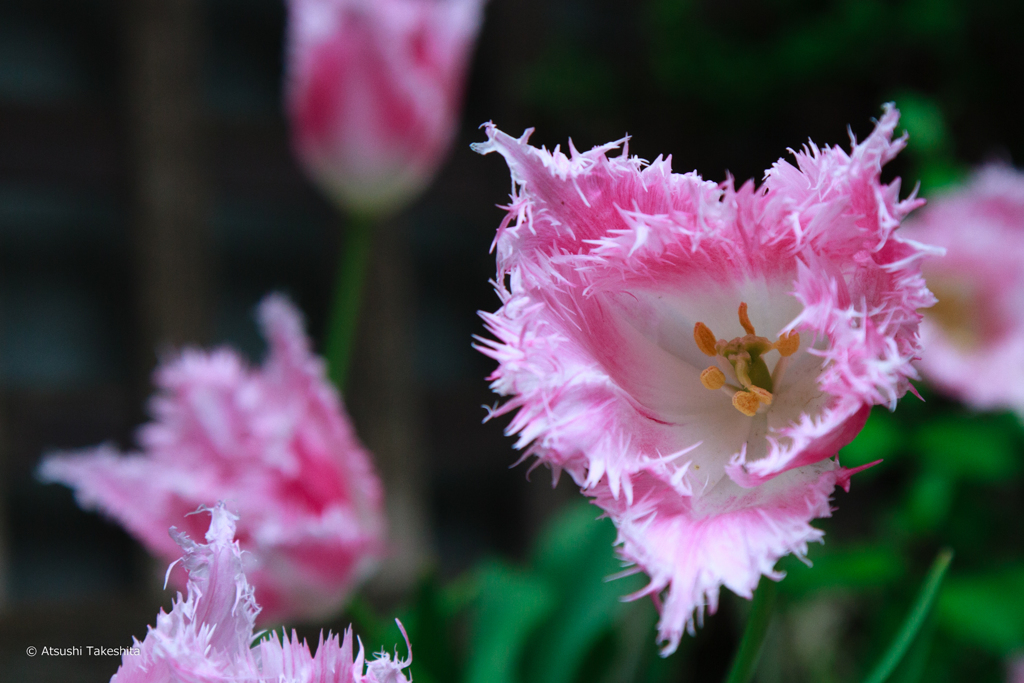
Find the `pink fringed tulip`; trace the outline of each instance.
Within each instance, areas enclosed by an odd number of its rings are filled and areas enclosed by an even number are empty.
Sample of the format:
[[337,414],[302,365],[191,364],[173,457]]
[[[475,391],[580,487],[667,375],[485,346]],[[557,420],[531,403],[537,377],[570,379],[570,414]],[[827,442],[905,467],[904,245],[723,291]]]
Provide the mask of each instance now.
[[925,273],[939,303],[927,313],[922,324],[923,355],[918,365],[924,377],[941,390],[978,409],[1012,409],[1024,417],[1024,384],[1007,380],[1007,373],[1024,366],[1024,174],[1007,167],[991,166],[980,170],[963,188],[938,197],[907,226],[907,235],[947,248],[946,257],[926,262]]
[[169,526],[183,526],[196,535],[202,532],[197,516],[185,516],[199,506],[225,500],[242,515],[239,541],[257,562],[250,574],[267,620],[325,617],[338,609],[356,583],[366,576],[382,552],[384,529],[381,488],[369,457],[356,438],[336,392],[325,379],[323,363],[311,354],[299,314],[284,297],[270,296],[260,305],[259,316],[270,350],[262,370],[250,369],[235,351],[223,349],[208,353],[190,348],[155,372],[159,391],[150,406],[156,420],[140,429],[139,438],[143,452],[122,456],[108,444],[82,454],[48,456],[40,467],[40,477],[72,486],[82,507],[99,509],[116,520],[157,555],[169,561],[178,555],[178,546],[165,533]]
[[206,536],[207,544],[198,544],[172,526],[171,535],[184,553],[181,561],[187,574],[187,599],[179,593],[170,613],[161,612],[141,643],[135,640],[131,649],[122,656],[122,664],[110,683],[176,683],[180,681],[236,681],[286,683],[409,683],[402,671],[412,661],[393,659],[382,652],[375,661],[366,662],[362,643],[357,656],[353,657],[352,631],[348,628],[340,645],[338,635],[321,636],[315,656],[311,655],[308,645],[296,635],[264,638],[253,648],[255,618],[260,611],[243,567],[244,560],[239,544],[234,540],[236,516],[229,514],[222,503],[210,511],[212,518]]
[[617,524],[621,556],[648,574],[651,582],[639,595],[652,594],[662,609],[658,638],[673,652],[683,632],[716,608],[721,585],[749,598],[762,574],[777,580],[776,560],[789,553],[806,554],[808,542],[823,538],[809,521],[830,514],[829,498],[836,485],[847,486],[851,474],[833,456],[859,432],[873,404],[893,406],[915,376],[911,361],[918,353],[918,308],[934,302],[918,270],[925,248],[901,238],[895,229],[919,199],[898,200],[899,182],[880,184],[880,169],[902,149],[906,139],[891,140],[899,114],[889,105],[873,133],[848,154],[838,148],[808,147],[796,154],[797,167],[780,159],[769,171],[761,188],[705,181],[694,173],[674,174],[661,156],[649,165],[626,152],[609,157],[624,141],[569,155],[538,149],[487,124],[488,140],[475,146],[480,153],[499,152],[508,163],[514,183],[512,202],[496,236],[498,312],[482,314],[495,340],[481,340],[481,349],[500,363],[491,377],[493,390],[509,399],[494,414],[516,412],[507,430],[519,436],[517,446],[558,473],[564,469]]
[[392,212],[413,198],[427,185],[446,153],[456,129],[468,59],[481,22],[483,0],[288,0],[289,10],[286,99],[293,131],[293,146],[310,175],[338,203],[357,212],[376,215]]

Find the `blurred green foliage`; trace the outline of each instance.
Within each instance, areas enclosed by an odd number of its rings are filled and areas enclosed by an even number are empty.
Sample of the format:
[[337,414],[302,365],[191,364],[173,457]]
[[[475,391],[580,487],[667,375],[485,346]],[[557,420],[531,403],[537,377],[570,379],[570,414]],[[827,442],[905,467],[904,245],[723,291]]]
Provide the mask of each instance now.
[[[509,683],[664,683],[691,678],[685,673],[693,639],[687,637],[677,655],[661,660],[654,639],[657,614],[649,599],[626,602],[621,597],[644,586],[643,575],[617,576],[622,568],[611,549],[616,534],[609,520],[596,520],[597,509],[582,501],[565,509],[540,536],[525,566],[490,558],[447,586],[427,578],[411,603],[399,616],[414,645],[413,677],[420,682]],[[927,668],[936,622],[932,615],[951,554],[944,551],[919,589],[920,572],[908,570],[909,560],[894,546],[828,544],[816,554],[814,569],[793,557],[784,558],[778,567],[789,574],[780,584],[780,609],[761,615],[778,623],[794,607],[823,596],[856,596],[876,608],[895,592],[903,595],[871,617],[877,636],[855,648],[857,666],[832,680],[855,680],[865,674],[868,661],[879,660],[870,681],[919,681]],[[1024,631],[1024,619],[1014,605],[1002,599],[1008,585],[1024,593],[1024,567],[990,576],[956,579],[942,595],[938,617],[944,631],[1003,655],[1013,650]],[[348,611],[365,643],[401,641],[400,631],[357,600]],[[746,665],[756,662],[766,620],[756,634]],[[973,606],[980,607],[974,619],[962,620],[958,615]],[[912,605],[905,599],[917,589],[919,595]],[[783,680],[791,680],[795,667],[787,668]],[[760,671],[754,680],[773,680]],[[698,648],[703,630],[695,636]],[[745,603],[738,612],[751,611]],[[728,613],[713,618],[729,620]]]
[[[600,511],[582,500],[559,515],[537,540],[528,564],[520,566],[494,558],[482,562],[462,578],[443,587],[431,578],[423,582],[414,602],[398,615],[414,644],[415,656],[411,671],[420,683],[567,683],[632,681],[654,683],[671,680],[679,661],[659,659],[654,638],[656,612],[650,600],[623,602],[622,595],[640,589],[646,582],[640,574],[608,581],[623,568],[612,551],[616,531],[610,521],[595,519]],[[365,604],[357,601],[348,612],[367,643],[401,641],[397,627],[379,618]]]
[[[841,452],[841,461],[849,467],[881,454],[886,458],[863,483],[884,488],[884,493],[873,497],[870,521],[859,535],[873,544],[859,549],[847,546],[842,538],[828,538],[824,565],[839,555],[840,577],[863,566],[875,568],[874,582],[869,569],[861,586],[845,581],[844,587],[865,590],[875,604],[865,603],[860,611],[870,628],[881,628],[895,617],[885,601],[899,601],[908,589],[905,568],[919,564],[922,553],[943,544],[954,548],[959,554],[938,603],[935,628],[937,644],[921,666],[920,681],[1002,680],[1004,659],[1024,648],[1024,548],[1019,520],[1022,498],[1021,476],[1024,454],[1024,432],[1017,417],[1009,414],[972,414],[957,404],[925,392],[926,403],[908,397],[893,414],[876,408],[861,436]],[[825,590],[824,577],[791,590]]]
[[1024,561],[1007,567],[977,572],[956,578],[948,583],[939,606],[939,616],[943,629],[953,637],[975,645],[1003,658],[1024,647]]
[[[778,0],[729,12],[717,12],[710,4],[685,0],[658,0],[651,4],[649,25],[652,33],[651,67],[662,87],[679,92],[696,92],[720,106],[758,103],[781,88],[823,76],[832,78],[857,75],[887,66],[890,45],[898,45],[950,54],[961,39],[966,6],[953,0],[906,0],[902,2],[882,2],[878,0],[845,0],[838,2],[801,2],[797,0]],[[777,29],[769,32],[763,29],[775,22]]]
[[810,138],[821,144],[845,144],[843,129],[849,124],[863,136],[883,101],[895,101],[904,114],[903,125],[912,134],[909,148],[891,167],[911,189],[919,180],[925,195],[962,177],[964,169],[993,157],[1024,156],[1024,130],[1018,125],[1024,92],[1014,86],[1024,65],[1018,39],[1024,26],[1024,4],[998,0],[731,0],[726,4],[702,0],[650,0],[627,7],[609,0],[569,1],[523,7],[529,13],[530,49],[521,50],[506,87],[515,93],[517,113],[507,125],[536,126],[538,139],[550,146],[571,136],[580,149],[633,133],[633,150],[646,158],[673,153],[681,170],[697,169],[706,177],[717,180],[729,169],[741,180],[758,177],[772,161]]
[[954,146],[947,123],[940,104],[934,99],[918,92],[902,91],[895,95],[895,100],[901,111],[901,124],[913,141],[913,146],[908,145],[907,155],[912,162],[912,176],[919,179],[920,189],[926,197],[931,193],[954,185],[963,180],[967,170],[957,163],[954,156]]
[[[877,0],[849,0],[810,3],[797,0],[779,0],[742,12],[715,16],[707,4],[686,0],[658,0],[651,5],[649,25],[651,29],[651,70],[664,91],[699,99],[728,119],[746,118],[780,96],[810,84],[828,82],[863,87],[877,80],[879,73],[891,68],[894,53],[910,52],[933,68],[964,77],[964,59],[968,46],[969,9],[966,3],[955,0],[904,0],[890,3]],[[902,114],[901,124],[914,142],[908,149],[910,177],[926,193],[951,185],[962,178],[965,170],[955,161],[955,147],[939,95],[957,102],[949,91],[930,95],[903,85],[883,85],[877,97],[895,101]]]

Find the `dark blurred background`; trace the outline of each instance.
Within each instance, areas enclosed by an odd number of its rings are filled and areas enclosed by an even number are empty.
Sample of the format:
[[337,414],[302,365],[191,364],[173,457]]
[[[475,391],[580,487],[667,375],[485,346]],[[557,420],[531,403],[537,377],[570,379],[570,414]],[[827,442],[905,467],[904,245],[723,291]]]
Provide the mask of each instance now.
[[[96,515],[79,511],[68,489],[36,483],[32,473],[42,453],[111,441],[130,448],[150,390],[149,375],[160,354],[182,343],[235,345],[258,362],[264,350],[251,314],[264,293],[284,290],[305,311],[314,343],[321,344],[344,221],[304,177],[290,153],[280,99],[285,8],[276,0],[0,0],[0,671],[4,680],[102,681],[117,669],[116,658],[28,659],[26,645],[126,645],[153,623],[156,605],[170,601],[153,590],[154,564],[125,534]],[[775,159],[808,140],[848,146],[847,125],[858,138],[868,134],[883,102],[896,100],[912,133],[910,147],[885,173],[904,177],[904,194],[920,179],[927,194],[987,159],[1023,159],[1024,4],[991,0],[729,0],[723,1],[491,0],[472,68],[461,129],[451,155],[428,193],[390,225],[393,241],[377,249],[386,266],[391,243],[407,275],[401,325],[414,372],[408,392],[421,445],[425,528],[432,530],[429,554],[443,579],[455,576],[487,553],[520,559],[543,520],[575,493],[565,481],[554,493],[544,470],[527,481],[499,421],[483,424],[483,404],[495,403],[484,379],[494,364],[470,348],[471,335],[483,332],[475,311],[498,306],[487,280],[495,270],[488,248],[509,190],[508,172],[500,158],[475,156],[468,144],[484,138],[476,126],[490,119],[512,135],[535,126],[534,144],[589,147],[631,134],[630,152],[648,159],[671,153],[676,171],[697,170],[710,180],[759,178]],[[826,523],[832,540],[875,534],[867,510],[915,476],[908,465],[894,484],[855,479],[855,495],[838,494],[839,517]],[[702,635],[708,652],[730,651],[734,623],[725,615]],[[346,398],[360,428],[375,399],[357,377]],[[1016,485],[999,493],[1020,527],[1021,493]],[[1000,659],[990,651],[979,655],[978,674],[995,675]]]

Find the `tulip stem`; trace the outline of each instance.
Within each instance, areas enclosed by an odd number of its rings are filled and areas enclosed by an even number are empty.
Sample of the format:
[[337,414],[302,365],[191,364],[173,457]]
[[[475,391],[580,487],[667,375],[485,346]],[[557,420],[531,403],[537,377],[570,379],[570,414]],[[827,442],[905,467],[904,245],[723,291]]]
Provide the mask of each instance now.
[[329,377],[340,391],[344,391],[356,338],[357,324],[362,302],[364,285],[370,258],[374,221],[366,215],[351,214],[344,237],[336,277],[326,342],[326,355]]
[[767,631],[770,623],[777,592],[776,582],[763,576],[754,595],[752,607],[743,636],[725,683],[749,683],[754,675]]

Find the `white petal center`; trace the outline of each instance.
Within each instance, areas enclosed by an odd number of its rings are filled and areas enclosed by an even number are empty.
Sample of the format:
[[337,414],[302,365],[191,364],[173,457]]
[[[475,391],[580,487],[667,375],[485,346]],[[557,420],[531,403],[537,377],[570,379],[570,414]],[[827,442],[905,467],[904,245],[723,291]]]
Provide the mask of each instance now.
[[[778,351],[769,351],[763,356],[769,372],[779,371],[771,405],[764,405],[751,417],[734,408],[732,396],[739,380],[727,361],[707,357],[694,342],[694,326],[701,322],[725,340],[746,334],[737,314],[740,302],[748,303],[749,319],[759,334],[774,340],[801,311],[801,303],[790,293],[791,285],[783,281],[749,280],[733,286],[719,287],[711,282],[706,290],[638,289],[612,294],[609,308],[623,343],[616,346],[619,357],[609,364],[609,373],[644,410],[668,425],[675,448],[667,453],[649,455],[656,457],[698,446],[673,462],[674,467],[690,466],[687,474],[694,496],[713,489],[725,475],[725,467],[734,455],[743,451],[748,462],[764,457],[768,451],[770,438],[783,443],[787,438],[778,431],[798,421],[803,414],[817,415],[824,410],[830,398],[818,386],[823,361],[809,350],[826,346],[827,339],[815,339],[811,332],[802,335],[799,349],[783,361]],[[701,383],[700,374],[717,360],[732,388],[709,390]]]

